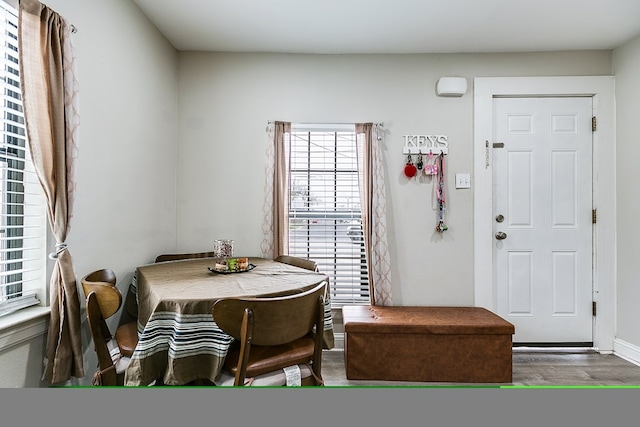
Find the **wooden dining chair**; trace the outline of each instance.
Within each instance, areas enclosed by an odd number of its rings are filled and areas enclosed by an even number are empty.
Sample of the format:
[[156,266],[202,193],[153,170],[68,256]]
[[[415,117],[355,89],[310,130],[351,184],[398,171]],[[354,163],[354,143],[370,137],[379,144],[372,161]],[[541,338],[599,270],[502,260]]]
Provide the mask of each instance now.
[[[86,299],[86,312],[90,330],[98,360],[98,369],[94,374],[92,380],[92,385],[103,386],[123,386],[125,371],[129,364],[130,360],[130,356],[125,356],[121,353],[116,339],[111,333],[106,323],[106,320],[103,314],[103,307],[110,305],[109,299],[107,295],[110,291],[103,290],[103,295],[101,295],[99,290],[91,290]],[[102,298],[103,304],[100,304]]]
[[[100,309],[103,318],[108,319],[119,311],[123,303],[122,295],[116,285],[116,275],[111,269],[102,269],[91,272],[82,278],[81,282],[86,299],[91,292],[95,292],[97,303]],[[137,321],[133,320],[122,324],[116,328],[114,338],[118,345],[121,354],[127,357],[131,357],[138,342]]]
[[311,290],[287,296],[263,298],[227,298],[216,301],[213,306],[212,313],[215,323],[226,333],[236,340],[226,357],[221,375],[215,381],[216,385],[242,386],[247,385],[282,386],[286,385],[319,386],[324,385],[321,373],[325,280]]
[[154,263],[169,261],[173,261],[187,259],[205,258],[214,257],[214,252],[200,252],[196,253],[182,253],[162,254],[157,256]]
[[130,284],[123,304],[124,304],[125,309],[123,314],[126,314],[126,322],[133,321],[137,322],[138,316],[138,305],[136,292],[134,288],[133,284]]
[[278,255],[274,260],[278,262],[296,266],[302,268],[313,271],[318,271],[318,267],[316,262],[312,260],[288,255]]

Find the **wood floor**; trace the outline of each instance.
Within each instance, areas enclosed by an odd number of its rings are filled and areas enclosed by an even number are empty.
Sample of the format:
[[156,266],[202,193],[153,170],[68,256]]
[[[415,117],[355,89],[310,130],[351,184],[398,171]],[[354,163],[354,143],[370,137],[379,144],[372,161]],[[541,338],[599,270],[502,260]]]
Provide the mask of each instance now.
[[513,354],[513,382],[509,384],[476,384],[405,382],[391,381],[355,381],[346,379],[344,364],[344,355],[342,349],[324,350],[322,372],[326,386],[429,386],[483,386],[487,385],[546,386],[640,386],[640,367],[615,355],[604,355],[592,350],[572,349],[521,349],[515,348]]

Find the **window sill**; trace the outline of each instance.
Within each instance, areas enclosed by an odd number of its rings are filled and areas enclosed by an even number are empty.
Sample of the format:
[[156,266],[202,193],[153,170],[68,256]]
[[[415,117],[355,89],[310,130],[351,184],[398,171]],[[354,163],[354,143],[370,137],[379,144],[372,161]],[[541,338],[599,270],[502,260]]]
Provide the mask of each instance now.
[[0,317],[0,352],[21,343],[38,336],[46,334],[47,330],[50,311],[50,307],[34,306]]

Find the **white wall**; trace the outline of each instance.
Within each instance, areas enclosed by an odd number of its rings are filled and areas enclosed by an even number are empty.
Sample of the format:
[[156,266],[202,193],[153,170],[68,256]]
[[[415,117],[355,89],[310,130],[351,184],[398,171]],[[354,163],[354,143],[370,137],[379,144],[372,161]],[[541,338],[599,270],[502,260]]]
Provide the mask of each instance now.
[[640,140],[638,128],[640,105],[640,83],[637,79],[640,75],[640,36],[614,51],[613,64],[616,80],[616,107],[617,181],[617,270],[617,340],[620,340],[636,354],[636,360],[640,360],[640,317],[638,307],[640,303],[640,285],[638,268],[638,245],[640,241],[640,204],[638,178],[638,159],[640,159]]
[[[61,14],[79,30],[74,36],[80,94],[80,128],[79,157],[77,161],[77,190],[68,243],[74,262],[78,279],[93,270],[108,267],[116,272],[120,289],[126,292],[136,266],[152,261],[158,253],[176,249],[176,219],[175,184],[177,143],[177,52],[130,0],[46,0],[45,4]],[[43,354],[42,336],[0,353],[0,387],[31,387],[39,383]],[[85,377],[80,383],[88,384],[97,364],[86,323],[83,318],[83,342],[85,353]],[[78,281],[80,298],[84,307],[84,296]]]
[[[214,238],[235,238],[237,253],[260,254],[267,120],[287,120],[295,122],[384,122],[388,132],[385,155],[395,304],[473,305],[472,190],[455,190],[450,180],[457,172],[472,172],[473,104],[473,76],[611,75],[613,55],[608,51],[513,54],[357,55],[314,55],[177,53],[129,0],[50,0],[45,2],[79,28],[74,37],[80,86],[80,156],[78,160],[78,190],[68,243],[79,278],[93,269],[109,267],[116,271],[122,291],[126,290],[136,266],[150,261],[159,253],[174,250],[210,250]],[[432,184],[408,182],[401,173],[406,158],[401,154],[402,134],[437,133],[449,135],[450,153],[447,159],[449,208],[447,220],[450,229],[442,236],[434,234],[437,213],[432,209]],[[625,107],[627,116],[618,127],[618,148],[626,142],[628,152],[618,158],[619,164],[630,159],[618,172],[632,176],[634,147],[633,116],[638,108],[638,87],[633,80],[640,70],[638,40],[616,51],[616,73],[620,72],[619,89],[624,86],[633,96],[623,103],[618,92],[618,118]],[[0,387],[38,387],[44,339],[40,335],[0,353]],[[637,287],[633,281],[633,234],[619,241],[618,252],[629,252],[619,268],[619,296],[638,301]],[[468,78],[469,92],[461,98],[440,98],[435,95],[436,79],[450,74]],[[619,303],[618,329],[621,337],[639,344],[631,303]],[[86,326],[84,332],[86,378],[79,382],[87,385],[96,363]],[[634,211],[620,216],[621,230],[633,230]],[[618,206],[637,210],[632,199]]]
[[78,191],[69,241],[79,277],[96,268],[110,267],[116,271],[120,281],[129,282],[136,265],[152,261],[159,252],[175,248],[175,179],[177,148],[177,52],[130,0],[52,0],[47,3],[79,28],[74,38],[77,53],[80,90],[80,142],[77,175]]
[[[383,122],[388,131],[384,155],[387,176],[388,220],[395,305],[473,305],[473,190],[456,190],[452,182],[455,173],[472,173],[473,169],[473,76],[496,76],[611,75],[611,51],[517,54],[346,55],[237,54],[184,52],[179,53],[180,73],[178,192],[178,246],[183,249],[208,249],[215,238],[235,238],[237,253],[260,255],[267,120],[280,120],[298,122],[349,122],[362,121]],[[401,153],[404,134],[446,134],[449,138],[449,154],[446,159],[448,210],[446,220],[449,230],[440,235],[434,231],[437,219],[432,183],[406,179],[402,172],[406,157]],[[460,76],[468,78],[469,92],[461,98],[436,97],[435,86],[440,76]]]

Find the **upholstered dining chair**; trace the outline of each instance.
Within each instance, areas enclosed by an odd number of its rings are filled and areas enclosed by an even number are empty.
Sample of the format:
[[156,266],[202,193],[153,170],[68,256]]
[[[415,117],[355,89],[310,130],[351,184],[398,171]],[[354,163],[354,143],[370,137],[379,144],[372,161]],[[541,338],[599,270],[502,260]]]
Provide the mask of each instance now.
[[[123,300],[122,295],[116,285],[116,275],[111,269],[102,269],[91,272],[82,278],[81,282],[86,299],[92,291],[96,293],[96,300],[104,319],[108,319],[120,310],[123,304]],[[134,320],[122,324],[116,328],[113,338],[118,345],[120,353],[124,356],[131,357],[138,342],[137,322]]]
[[225,359],[222,372],[215,381],[216,385],[243,386],[247,385],[280,386],[319,386],[324,385],[321,370],[323,330],[324,299],[326,282],[324,281],[310,290],[292,295],[286,296],[262,298],[227,298],[216,301],[213,306],[212,313],[215,323],[226,333],[233,337],[235,341]]
[[[105,289],[100,296],[100,290],[91,290],[86,299],[86,312],[90,330],[94,344],[94,348],[98,359],[98,369],[94,374],[92,380],[92,385],[111,386],[123,386],[125,371],[130,361],[130,357],[122,354],[119,349],[117,341],[111,333],[107,325],[102,309],[105,305],[104,300],[110,298],[106,295],[110,292]],[[103,300],[102,308],[100,303],[101,296]]]
[[182,253],[162,254],[157,256],[154,263],[187,259],[203,258],[214,257],[214,252],[200,252],[196,253]]
[[318,267],[316,262],[312,260],[288,255],[279,255],[274,259],[275,261],[295,266],[313,271],[318,271]]

